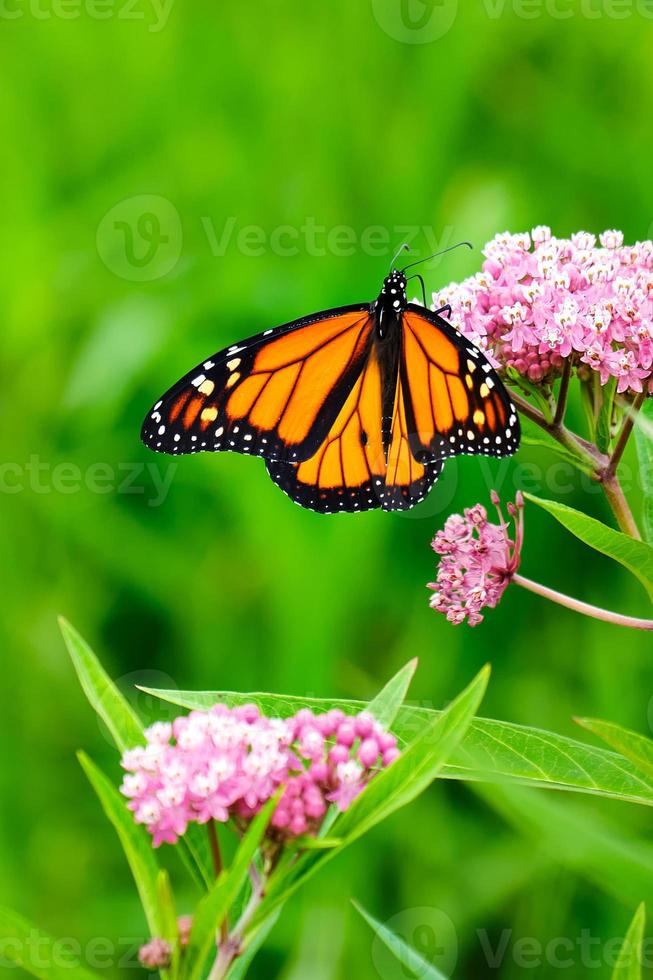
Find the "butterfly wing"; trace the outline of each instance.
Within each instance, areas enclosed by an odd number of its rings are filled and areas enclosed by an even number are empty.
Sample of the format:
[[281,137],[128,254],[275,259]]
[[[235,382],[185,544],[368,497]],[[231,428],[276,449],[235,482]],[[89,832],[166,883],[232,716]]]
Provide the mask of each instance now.
[[313,456],[298,464],[274,460],[266,460],[268,472],[275,483],[292,499],[303,507],[323,513],[356,512],[380,507],[387,511],[409,509],[424,498],[441,472],[441,461],[420,463],[411,454],[407,438],[406,414],[400,378],[397,382],[390,448],[386,458],[382,435],[382,373],[376,349],[372,347],[364,368],[327,435]]
[[500,378],[485,356],[458,331],[441,316],[414,304],[409,304],[402,318],[403,326],[401,376],[407,396],[406,405],[411,447],[417,458],[443,459],[457,454],[479,454],[491,456],[504,456],[514,454],[519,446],[520,430],[516,409]]
[[373,338],[373,324],[367,303],[317,313],[258,335],[218,352],[188,373],[155,404],[146,417],[141,434],[142,441],[154,451],[177,454],[225,450],[285,460],[306,460],[319,448],[360,375]]

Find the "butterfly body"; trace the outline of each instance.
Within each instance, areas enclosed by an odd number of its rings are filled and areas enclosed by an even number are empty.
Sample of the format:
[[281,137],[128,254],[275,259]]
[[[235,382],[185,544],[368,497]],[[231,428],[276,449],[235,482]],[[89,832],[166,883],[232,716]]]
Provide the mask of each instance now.
[[404,510],[425,498],[442,469],[444,458],[463,453],[501,456],[513,453],[519,444],[519,425],[514,405],[486,357],[440,315],[406,301],[406,275],[394,269],[385,279],[377,300],[317,313],[267,331],[217,353],[182,378],[149,410],[140,437],[151,449],[175,455],[203,451],[234,451],[264,457],[270,476],[297,504],[324,513],[373,509]]

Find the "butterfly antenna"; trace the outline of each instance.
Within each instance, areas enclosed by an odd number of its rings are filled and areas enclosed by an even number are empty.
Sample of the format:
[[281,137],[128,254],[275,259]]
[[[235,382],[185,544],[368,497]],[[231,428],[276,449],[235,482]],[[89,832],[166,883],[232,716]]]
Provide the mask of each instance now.
[[403,250],[410,251],[410,246],[404,242],[399,248],[393,258],[390,265],[390,272],[394,268],[397,259]]
[[435,257],[446,253],[463,246],[473,249],[474,246],[469,241],[463,241],[435,253],[429,256],[420,259],[404,267],[401,271],[404,272],[414,266],[421,263],[426,262]]
[[413,279],[418,279],[421,285],[423,297],[423,304],[425,308],[427,306],[426,297],[426,293],[424,281],[423,277],[419,274],[414,274],[406,279],[407,283]]

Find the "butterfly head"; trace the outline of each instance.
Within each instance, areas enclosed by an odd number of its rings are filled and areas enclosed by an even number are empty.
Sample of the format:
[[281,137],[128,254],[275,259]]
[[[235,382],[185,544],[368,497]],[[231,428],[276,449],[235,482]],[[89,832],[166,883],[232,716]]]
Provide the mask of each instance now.
[[406,305],[406,287],[407,281],[404,273],[395,269],[384,280],[381,291],[380,298],[398,311]]

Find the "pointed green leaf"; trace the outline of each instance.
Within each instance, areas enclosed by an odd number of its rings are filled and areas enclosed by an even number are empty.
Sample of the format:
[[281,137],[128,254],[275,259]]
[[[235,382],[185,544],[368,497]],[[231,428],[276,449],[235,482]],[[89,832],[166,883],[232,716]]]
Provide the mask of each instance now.
[[525,497],[550,513],[566,528],[588,546],[620,563],[639,579],[647,591],[653,600],[653,547],[645,542],[636,540],[627,535],[613,529],[593,518],[563,504],[554,501],[541,499],[526,492]]
[[645,920],[645,906],[642,902],[638,908],[628,930],[616,964],[612,974],[612,980],[641,980],[642,974],[642,945],[644,936]]
[[[525,786],[578,792],[653,806],[653,785],[629,759],[601,748],[539,729],[485,718],[474,718],[461,744],[442,770],[441,777],[464,780],[518,783]],[[271,716],[288,717],[302,708],[323,712],[335,707],[351,714],[365,710],[366,702],[293,697],[263,693],[164,691],[144,688],[152,695],[186,708],[207,708],[220,701],[233,706],[253,702]],[[436,710],[403,705],[392,727],[401,744],[407,744],[440,714]]]
[[100,975],[89,970],[80,964],[79,957],[72,954],[61,941],[50,936],[10,909],[0,907],[0,946],[6,970],[13,964],[41,980],[98,980]]
[[481,702],[487,686],[490,671],[487,665],[479,673],[470,685],[412,741],[393,764],[376,775],[364,792],[359,795],[334,825],[335,834],[349,843],[361,836],[377,823],[414,799],[433,781],[464,736]]
[[378,773],[366,788],[334,823],[334,835],[342,839],[341,846],[325,851],[313,851],[305,854],[284,873],[273,877],[266,897],[253,920],[255,925],[276,908],[281,905],[310,877],[321,867],[382,820],[417,797],[437,777],[448,757],[455,749],[463,737],[482,699],[489,677],[489,667],[485,667],[462,693],[443,711],[434,715],[417,737],[403,750],[401,755],[392,765]]
[[612,432],[614,401],[617,383],[617,379],[612,375],[606,384],[601,388],[602,398],[601,407],[598,417],[596,427],[596,439],[597,447],[602,453],[606,454],[609,452],[612,439]]
[[237,850],[230,868],[222,873],[210,891],[203,898],[196,909],[186,954],[187,965],[186,976],[189,980],[197,980],[201,975],[205,962],[216,946],[216,934],[247,881],[249,869],[278,801],[280,793],[276,793],[256,815],[252,821]]
[[395,957],[400,965],[411,975],[420,980],[448,980],[433,964],[428,962],[400,937],[366,911],[358,902],[352,899],[352,904],[374,932]]
[[166,870],[161,869],[158,874],[156,884],[157,903],[161,925],[160,937],[168,942],[172,950],[171,966],[165,973],[171,980],[175,980],[179,970],[180,956],[179,932],[178,928],[176,908],[170,878]]
[[646,540],[653,545],[653,399],[647,399],[640,409],[635,422],[635,440],[639,466],[639,476],[644,494],[643,507],[643,527]]
[[577,723],[594,734],[635,764],[643,773],[648,780],[653,780],[653,740],[613,723],[591,718],[576,718]]
[[117,833],[134,878],[151,934],[154,938],[163,936],[166,926],[166,921],[159,908],[158,884],[159,868],[153,852],[151,841],[144,827],[136,823],[123,798],[111,781],[84,753],[80,752],[78,757],[84,771],[99,799],[104,811]]
[[61,630],[79,680],[89,702],[108,727],[116,744],[121,751],[143,742],[143,727],[136,714],[105,671],[97,658],[88,645],[72,626],[61,616],[59,620]]
[[415,658],[405,665],[384,687],[381,691],[368,705],[368,711],[386,728],[390,728],[405,698],[419,661]]
[[[136,714],[104,669],[90,647],[70,624],[61,616],[59,622],[64,639],[82,687],[90,704],[107,726],[117,747],[121,752],[144,742],[143,726]],[[208,864],[199,841],[199,828],[191,827],[185,836],[180,852],[186,866],[197,882],[206,886],[210,880]]]
[[262,946],[278,920],[282,909],[277,909],[254,930],[253,929],[244,945],[242,954],[234,961],[227,975],[227,980],[242,980],[246,975],[248,969],[256,954]]

